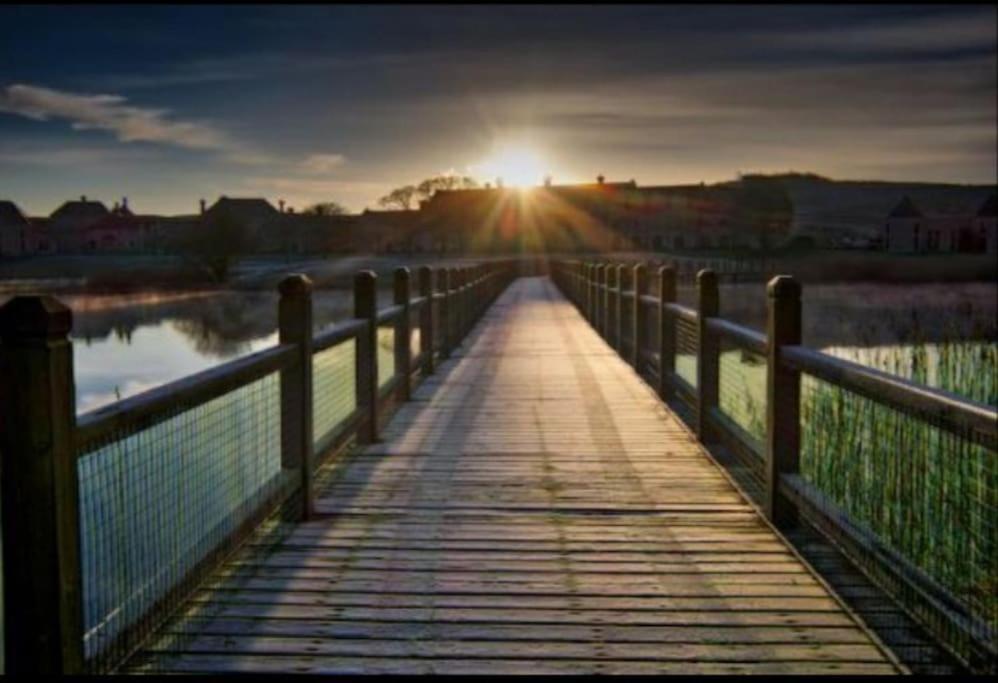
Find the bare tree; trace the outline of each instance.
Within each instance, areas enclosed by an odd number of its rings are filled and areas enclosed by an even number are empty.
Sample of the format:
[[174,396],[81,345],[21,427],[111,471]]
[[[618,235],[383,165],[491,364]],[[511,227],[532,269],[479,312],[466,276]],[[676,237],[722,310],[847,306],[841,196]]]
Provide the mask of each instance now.
[[182,237],[179,245],[181,253],[191,261],[206,269],[217,282],[225,281],[231,266],[241,254],[251,246],[250,232],[241,220],[226,214],[219,214],[199,222]]
[[424,180],[417,185],[417,192],[422,198],[427,199],[431,198],[436,191],[441,190],[470,189],[478,188],[478,184],[476,180],[468,176],[461,176],[454,174],[442,174]]
[[473,177],[453,174],[442,174],[425,179],[416,185],[406,185],[395,189],[380,199],[378,203],[381,207],[408,210],[416,208],[415,202],[431,198],[437,190],[472,189],[479,187],[478,183]]
[[417,188],[413,185],[406,185],[393,190],[378,200],[379,205],[385,208],[393,209],[407,210],[411,209],[417,194]]
[[306,208],[303,213],[312,215],[325,216],[343,215],[348,213],[347,208],[335,201],[323,202],[314,204]]

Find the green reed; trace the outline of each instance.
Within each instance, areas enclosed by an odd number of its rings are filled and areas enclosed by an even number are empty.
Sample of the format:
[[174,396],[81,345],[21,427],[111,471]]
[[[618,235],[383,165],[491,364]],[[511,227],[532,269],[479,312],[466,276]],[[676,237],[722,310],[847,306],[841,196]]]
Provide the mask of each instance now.
[[[967,436],[953,433],[807,375],[802,380],[801,417],[801,474],[845,511],[855,521],[951,591],[973,615],[994,630],[998,624],[998,466],[995,452],[973,443]],[[998,346],[953,337],[937,343],[917,342],[892,346],[829,349],[832,354],[930,386],[944,389],[992,406],[998,405]],[[765,363],[763,357],[736,350],[724,350],[721,359],[721,410],[761,445],[765,438]]]

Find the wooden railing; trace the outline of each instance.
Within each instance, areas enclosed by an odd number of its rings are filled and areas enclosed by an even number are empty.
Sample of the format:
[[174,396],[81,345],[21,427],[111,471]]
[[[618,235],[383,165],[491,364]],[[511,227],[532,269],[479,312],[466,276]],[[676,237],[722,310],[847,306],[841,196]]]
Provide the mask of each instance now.
[[[555,283],[594,327],[656,390],[661,398],[686,411],[700,441],[729,448],[753,474],[758,483],[760,511],[777,527],[792,528],[803,518],[844,550],[851,560],[974,671],[996,670],[996,602],[994,591],[998,571],[996,469],[998,414],[995,408],[804,347],[801,338],[801,287],[793,277],[777,276],[767,284],[768,320],[765,334],[720,318],[718,278],[706,268],[697,274],[697,308],[676,304],[676,268],[665,264],[654,275],[656,293],[649,292],[647,266],[558,260],[550,265]],[[825,491],[828,478],[802,472],[802,451],[813,461],[818,459],[816,443],[802,449],[802,429],[814,440],[813,415],[802,415],[816,396],[802,397],[802,376],[811,392],[821,382],[835,390],[837,425],[861,430],[858,443],[895,438],[878,431],[875,424],[849,425],[849,402],[871,401],[876,410],[891,411],[892,425],[908,419],[916,436],[904,443],[917,443],[926,435],[947,449],[943,452],[916,455],[898,451],[882,469],[882,481],[869,462],[850,464],[860,456],[849,452],[822,453],[825,459],[839,458],[833,465],[868,487],[849,495]],[[727,415],[719,403],[722,343],[765,363],[765,418],[755,435]],[[926,530],[934,522],[926,511],[938,510],[972,523],[973,529],[960,529],[958,522],[947,527],[972,537],[966,544],[970,559],[948,550],[961,571],[980,573],[980,581],[964,591],[953,587],[962,577],[945,583],[930,545],[952,540]],[[846,509],[877,508],[854,499],[878,487],[907,492],[919,502],[902,509],[904,540],[913,537],[930,546],[919,556],[888,525],[860,519]],[[696,368],[695,383],[677,371],[678,326],[692,330]],[[967,470],[954,482],[934,484],[927,475],[948,468]]]
[[[410,398],[414,382],[433,373],[519,271],[516,261],[495,261],[468,267],[418,270],[418,295],[412,296],[409,269],[395,270],[392,305],[377,308],[377,275],[367,270],[354,277],[354,316],[313,335],[311,282],[303,275],[290,275],[280,284],[278,345],[76,417],[70,310],[52,297],[14,297],[0,309],[0,469],[2,509],[4,655],[6,673],[74,673],[111,671],[264,519],[279,510],[289,519],[309,519],[313,513],[313,478],[319,465],[349,441],[374,443],[392,405]],[[379,327],[393,327],[392,376],[379,383]],[[341,404],[327,410],[319,405],[330,396],[314,395],[313,379],[323,381],[327,393],[343,392]],[[413,348],[413,332],[419,330],[418,353]],[[345,353],[325,361],[324,354]]]

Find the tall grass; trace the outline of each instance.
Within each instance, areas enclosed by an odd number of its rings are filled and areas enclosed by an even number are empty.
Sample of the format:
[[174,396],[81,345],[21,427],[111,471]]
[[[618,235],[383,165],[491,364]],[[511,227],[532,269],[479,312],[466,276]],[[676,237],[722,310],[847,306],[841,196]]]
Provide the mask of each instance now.
[[[944,586],[993,632],[998,626],[998,467],[995,453],[963,437],[807,375],[802,380],[801,417],[801,474],[844,510],[853,519]],[[992,406],[998,405],[998,347],[992,343],[952,339],[937,343],[916,342],[903,345],[827,349],[829,353],[927,385],[944,389]],[[759,356],[736,350],[723,350],[721,360],[721,410],[762,445],[765,437],[765,361]]]

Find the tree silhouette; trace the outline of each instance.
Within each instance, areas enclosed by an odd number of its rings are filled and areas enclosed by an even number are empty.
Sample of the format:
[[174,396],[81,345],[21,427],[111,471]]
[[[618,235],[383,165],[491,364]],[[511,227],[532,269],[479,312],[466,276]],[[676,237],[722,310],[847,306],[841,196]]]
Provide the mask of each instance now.
[[414,202],[429,199],[439,190],[472,189],[479,187],[478,181],[469,176],[462,176],[455,174],[441,174],[423,180],[415,185],[406,185],[395,189],[378,200],[379,205],[386,208],[409,210],[415,208]]
[[225,213],[221,213],[202,220],[181,238],[180,250],[187,258],[208,271],[216,281],[221,282],[227,277],[231,266],[240,255],[250,247],[251,239],[247,226],[240,219]]
[[307,208],[302,212],[305,214],[323,216],[343,215],[348,213],[346,207],[334,201],[315,203]]

